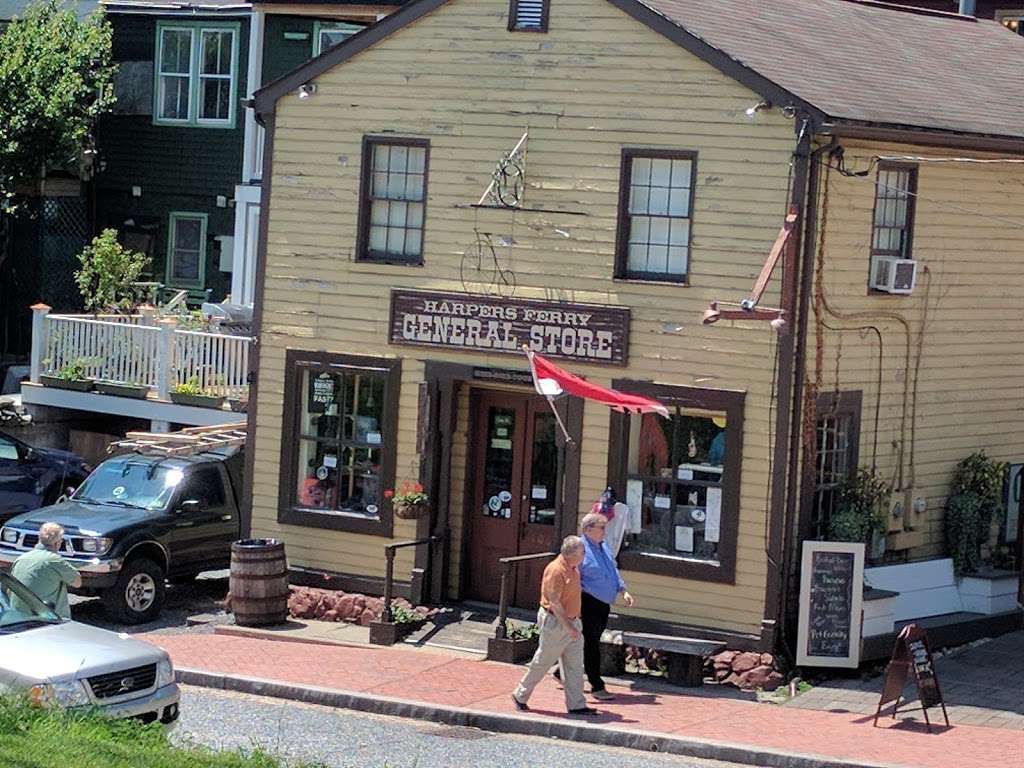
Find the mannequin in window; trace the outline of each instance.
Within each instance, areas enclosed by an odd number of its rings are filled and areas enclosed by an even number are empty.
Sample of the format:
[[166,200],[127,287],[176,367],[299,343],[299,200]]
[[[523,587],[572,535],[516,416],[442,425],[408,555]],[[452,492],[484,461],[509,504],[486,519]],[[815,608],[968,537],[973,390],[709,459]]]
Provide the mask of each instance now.
[[605,542],[613,557],[617,557],[626,531],[629,510],[627,505],[617,500],[613,487],[608,486],[602,494],[600,498],[592,507],[591,512],[600,514],[607,518],[608,522],[605,531]]

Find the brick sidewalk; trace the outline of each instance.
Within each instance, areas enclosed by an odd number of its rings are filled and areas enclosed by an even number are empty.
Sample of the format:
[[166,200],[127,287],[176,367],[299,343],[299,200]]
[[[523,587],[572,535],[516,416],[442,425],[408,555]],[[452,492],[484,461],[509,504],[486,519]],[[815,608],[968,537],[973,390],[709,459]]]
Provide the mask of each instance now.
[[[872,728],[870,717],[781,707],[681,693],[657,693],[610,686],[617,699],[596,704],[602,714],[584,721],[610,729],[627,729],[836,759],[921,768],[982,768],[1018,764],[1024,752],[1024,731],[958,725],[929,735],[917,720],[880,720],[879,728]],[[168,650],[177,666],[214,673],[258,678],[500,714],[518,714],[508,695],[523,672],[521,667],[462,659],[404,648],[360,648],[306,644],[216,635],[149,635],[145,639]],[[530,702],[533,717],[566,719],[562,690],[550,677],[539,686]]]

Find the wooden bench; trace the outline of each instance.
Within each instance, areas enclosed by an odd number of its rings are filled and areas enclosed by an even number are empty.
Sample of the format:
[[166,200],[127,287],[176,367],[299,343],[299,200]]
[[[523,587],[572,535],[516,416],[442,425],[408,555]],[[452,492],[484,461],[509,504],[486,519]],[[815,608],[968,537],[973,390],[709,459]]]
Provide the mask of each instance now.
[[655,650],[666,654],[668,663],[666,679],[673,684],[689,687],[700,687],[703,683],[704,658],[727,649],[725,642],[646,633],[611,631],[602,635],[602,673],[611,675],[624,673],[624,646],[632,646]]

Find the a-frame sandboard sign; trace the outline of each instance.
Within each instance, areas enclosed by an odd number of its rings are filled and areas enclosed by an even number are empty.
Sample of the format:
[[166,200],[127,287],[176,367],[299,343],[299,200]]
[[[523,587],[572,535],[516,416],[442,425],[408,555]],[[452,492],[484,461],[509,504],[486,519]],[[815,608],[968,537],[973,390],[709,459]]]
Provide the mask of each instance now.
[[883,706],[893,702],[892,718],[895,718],[908,677],[913,673],[927,729],[931,733],[931,726],[927,709],[937,706],[941,706],[946,726],[950,725],[926,633],[914,623],[904,627],[897,636],[891,660],[887,667],[882,692],[874,720],[875,727]]

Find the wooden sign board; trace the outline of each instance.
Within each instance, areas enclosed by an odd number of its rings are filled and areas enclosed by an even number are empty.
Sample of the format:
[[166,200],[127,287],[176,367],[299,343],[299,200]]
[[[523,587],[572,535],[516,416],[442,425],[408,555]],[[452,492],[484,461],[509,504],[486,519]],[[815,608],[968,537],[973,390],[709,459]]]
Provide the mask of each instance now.
[[394,289],[391,294],[389,343],[451,349],[463,351],[522,355],[522,346],[527,345],[535,352],[548,357],[583,362],[625,366],[628,359],[630,310],[624,307],[479,296],[468,294],[402,290]]
[[915,624],[904,626],[897,638],[890,663],[887,667],[880,699],[874,720],[875,725],[884,706],[893,703],[892,718],[896,716],[908,678],[913,674],[918,692],[918,696],[927,727],[930,733],[929,707],[941,706],[947,728],[949,722],[926,632]]
[[797,652],[797,662],[800,666],[857,668],[860,656],[865,545],[856,543],[805,541],[803,546]]

